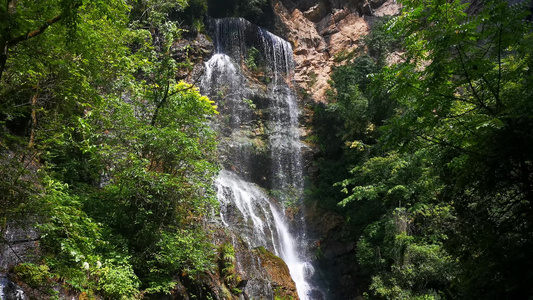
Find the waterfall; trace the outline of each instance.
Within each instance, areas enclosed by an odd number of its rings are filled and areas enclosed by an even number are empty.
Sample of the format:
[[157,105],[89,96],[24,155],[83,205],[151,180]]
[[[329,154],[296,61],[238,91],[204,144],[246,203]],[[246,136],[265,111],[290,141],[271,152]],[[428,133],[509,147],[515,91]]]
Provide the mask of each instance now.
[[[201,85],[203,93],[215,100],[221,115],[220,121],[215,126],[220,133],[219,151],[224,169],[220,173],[216,183],[217,194],[220,204],[220,218],[224,226],[237,230],[246,242],[249,248],[264,247],[284,260],[296,285],[299,299],[311,299],[310,294],[313,288],[309,280],[314,270],[306,257],[304,221],[298,220],[290,222],[285,212],[287,206],[301,206],[304,186],[301,147],[298,118],[299,114],[295,93],[291,88],[291,78],[294,67],[291,45],[279,37],[240,18],[212,19],[210,26],[214,35],[215,53],[206,63]],[[246,64],[253,64],[254,69]]]
[[22,300],[26,299],[25,295],[22,289],[12,281],[8,279],[7,275],[1,274],[0,275],[0,299]]

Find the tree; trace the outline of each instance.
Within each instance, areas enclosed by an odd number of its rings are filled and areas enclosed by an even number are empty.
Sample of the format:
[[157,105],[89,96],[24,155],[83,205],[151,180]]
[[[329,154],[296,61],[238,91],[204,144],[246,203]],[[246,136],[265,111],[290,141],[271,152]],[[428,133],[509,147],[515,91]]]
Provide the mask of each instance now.
[[[125,25],[127,7],[120,1],[109,1],[97,7],[93,3],[81,4],[71,7],[68,1],[63,4],[70,8],[69,14],[76,14],[76,24],[70,24],[67,17],[61,12],[62,7],[54,1],[42,1],[36,4],[25,1],[8,1],[9,9],[2,12],[8,16],[2,19],[2,39],[6,43],[3,49],[8,52],[0,81],[0,142],[4,166],[12,171],[6,174],[2,186],[0,209],[1,214],[7,213],[8,219],[16,220],[20,218],[10,213],[25,211],[34,206],[29,204],[33,198],[29,195],[40,178],[36,171],[40,166],[39,160],[46,155],[49,147],[63,142],[63,138],[73,133],[73,128],[78,126],[78,117],[83,115],[85,110],[98,103],[100,99],[98,90],[108,92],[112,88],[110,84],[114,78],[125,72],[124,59],[128,52],[127,41],[130,36]],[[59,18],[47,27],[41,27],[41,20]],[[40,30],[29,39],[16,39],[38,29]],[[66,37],[72,35],[72,40]],[[105,62],[107,68],[102,68]],[[12,44],[13,39],[18,43]]]
[[404,112],[393,123],[399,136],[391,137],[390,142],[402,141],[408,148],[411,140],[423,141],[436,149],[434,163],[446,187],[442,192],[441,200],[453,203],[458,217],[458,235],[449,243],[450,249],[461,260],[463,273],[459,278],[467,295],[474,297],[524,297],[531,294],[526,282],[533,275],[523,267],[529,265],[532,258],[527,253],[530,246],[532,187],[532,158],[529,148],[533,145],[532,122],[533,109],[531,99],[531,51],[532,27],[526,20],[529,11],[526,3],[509,6],[506,2],[490,1],[472,17],[464,13],[467,5],[454,2],[441,4],[434,2],[422,6],[417,2],[406,2],[409,8],[393,27],[400,29],[406,37],[407,61],[398,69],[397,84],[394,92],[405,106]]
[[[417,298],[423,294],[435,298],[443,296],[467,298],[499,299],[503,298],[524,299],[532,295],[528,283],[533,275],[529,269],[533,260],[530,249],[532,241],[531,195],[533,158],[530,149],[533,145],[532,125],[531,58],[532,27],[525,17],[530,13],[526,3],[509,6],[506,2],[488,1],[473,16],[466,13],[468,5],[459,1],[403,1],[402,15],[389,21],[390,30],[403,37],[404,62],[384,69],[373,77],[380,82],[388,82],[390,96],[398,103],[397,115],[386,122],[377,147],[382,153],[353,170],[354,176],[343,184],[350,196],[342,203],[357,209],[362,207],[355,201],[384,201],[385,208],[368,227],[358,245],[359,256],[363,263],[376,256],[372,249],[403,249],[400,256],[393,256],[391,251],[379,251],[385,263],[369,272],[374,275],[370,286],[374,296],[388,298]],[[429,277],[419,268],[429,269],[448,275],[444,280],[434,277],[430,282],[417,287],[413,282],[423,282]],[[412,229],[403,234],[398,230],[400,223],[396,222],[398,211],[405,215]],[[399,171],[418,161],[413,171],[399,178],[390,173],[399,164]],[[434,183],[421,194],[413,193],[413,188],[429,180]],[[408,197],[389,206],[386,199],[407,193]],[[427,231],[426,222],[440,224]],[[424,292],[420,286],[431,286],[433,290]],[[438,265],[454,271],[447,274]],[[426,258],[413,261],[413,255]],[[443,209],[447,214],[434,213]],[[420,215],[420,206],[426,211]]]
[[[93,150],[106,175],[112,180],[103,187],[88,195],[85,203],[87,211],[110,231],[108,239],[117,241],[111,245],[128,249],[134,269],[141,280],[143,288],[149,288],[151,292],[164,292],[173,287],[173,278],[178,271],[186,271],[192,275],[210,268],[210,247],[203,232],[202,220],[215,202],[212,190],[212,180],[217,170],[214,163],[215,153],[214,133],[208,124],[208,117],[215,113],[212,103],[191,86],[180,83],[170,88],[170,96],[165,104],[158,109],[154,103],[148,102],[151,93],[135,95],[128,103],[119,98],[110,98],[105,106],[92,112],[87,121],[94,130],[90,130],[89,145],[100,145]],[[157,110],[157,120],[153,121]]]
[[168,293],[176,284],[177,274],[193,277],[212,268],[211,246],[200,221],[215,204],[212,183],[217,168],[214,161],[215,135],[208,122],[216,111],[212,102],[201,96],[195,87],[178,81],[176,74],[180,68],[190,68],[188,62],[177,62],[170,56],[170,47],[181,37],[182,29],[170,19],[175,11],[182,11],[186,6],[185,1],[59,1],[42,1],[37,4],[27,0],[9,1],[0,24],[6,53],[0,90],[0,165],[3,169],[0,187],[0,216],[9,223],[27,216],[20,224],[27,227],[35,226],[41,231],[40,244],[41,256],[32,263],[14,268],[20,279],[43,291],[51,291],[52,282],[62,281],[67,289],[96,293],[108,298],[135,297],[145,294]]

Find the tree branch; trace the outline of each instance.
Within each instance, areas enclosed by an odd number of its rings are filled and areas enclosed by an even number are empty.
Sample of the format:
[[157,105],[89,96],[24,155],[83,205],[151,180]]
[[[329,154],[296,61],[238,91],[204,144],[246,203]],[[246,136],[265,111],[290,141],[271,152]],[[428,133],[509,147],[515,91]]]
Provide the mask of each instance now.
[[458,45],[456,48],[458,52],[460,59],[462,70],[463,68],[464,75],[472,92],[474,96],[478,101],[478,104],[485,109],[492,115],[494,115],[494,114],[493,110],[489,107],[485,105],[485,104],[477,92],[477,91],[473,85],[472,79],[469,74],[467,69],[466,68],[464,59],[462,51],[460,46]]
[[160,109],[166,102],[167,98],[174,94],[170,94],[169,96],[170,83],[168,80],[167,82],[163,98],[159,102],[156,107],[154,114],[151,121],[151,125],[154,126]]
[[464,149],[464,148],[445,141],[444,140],[434,136],[427,135],[427,137],[422,134],[418,134],[417,136],[422,139],[433,144],[443,146],[454,149],[462,153],[464,153],[479,157],[484,157],[484,155],[470,150]]
[[[1,79],[6,66],[9,48],[11,46],[13,46],[21,42],[37,36],[45,32],[48,27],[57,22],[61,19],[61,13],[53,18],[46,21],[43,25],[38,28],[34,30],[14,38],[8,40],[1,44],[0,48],[2,48],[2,52],[0,55],[0,79]],[[9,9],[15,9],[10,6],[15,2],[9,2],[8,5]]]
[[13,253],[20,263],[25,262],[22,259],[15,250],[12,246],[10,242],[5,238],[3,236],[3,231],[1,236],[0,234],[0,237],[3,241]]
[[12,46],[29,39],[39,35],[45,32],[48,27],[57,22],[61,19],[61,15],[58,15],[53,18],[48,20],[40,27],[34,30],[7,41],[7,47]]

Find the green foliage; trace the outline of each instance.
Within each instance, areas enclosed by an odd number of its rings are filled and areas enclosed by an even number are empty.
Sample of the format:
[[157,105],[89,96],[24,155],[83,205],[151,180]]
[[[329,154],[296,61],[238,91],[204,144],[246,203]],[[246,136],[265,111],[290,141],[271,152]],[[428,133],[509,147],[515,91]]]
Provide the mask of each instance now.
[[[18,225],[22,225],[30,216],[38,211],[37,201],[32,195],[36,192],[36,188],[32,183],[36,176],[31,171],[32,161],[24,156],[19,158],[15,157],[13,152],[9,151],[4,143],[7,139],[2,139],[0,153],[0,158],[0,167],[2,171],[0,174],[0,228],[6,228],[7,221],[13,221]],[[2,130],[3,134],[6,131]]]
[[153,34],[158,34],[157,32],[161,27],[162,24],[168,25],[177,23],[184,32],[189,32],[195,34],[202,32],[204,29],[203,19],[207,11],[207,0],[166,0],[162,1],[148,0],[140,0],[138,1],[130,1],[131,8],[130,18],[132,25],[142,28],[149,28]]
[[[380,220],[368,225],[357,245],[358,261],[362,268],[362,272],[371,278],[370,289],[373,295],[388,299],[415,299],[424,295],[439,294],[445,298],[450,296],[449,286],[456,275],[457,263],[449,253],[444,248],[442,242],[447,240],[447,236],[443,232],[441,225],[452,221],[449,215],[448,208],[427,205],[423,215],[414,209],[406,209],[400,208],[382,216]],[[447,214],[441,214],[445,210]]]
[[263,71],[264,67],[264,62],[262,62],[262,58],[260,53],[259,50],[254,47],[252,47],[248,49],[247,56],[244,62],[248,69],[254,73],[258,73]]
[[[421,199],[431,199],[435,192],[440,190],[437,179],[432,176],[431,171],[425,164],[425,158],[429,156],[429,152],[423,149],[413,155],[406,156],[400,155],[395,152],[388,153],[386,157],[372,157],[361,165],[354,168],[351,172],[354,176],[342,182],[343,192],[351,194],[339,204],[346,205],[348,202],[368,199],[373,201],[378,200],[393,207],[400,207],[412,205]],[[347,187],[355,185],[350,191]],[[372,183],[365,186],[364,183]]]
[[46,265],[37,265],[30,263],[21,263],[14,268],[14,271],[18,279],[19,280],[24,282],[30,286],[34,288],[39,288],[50,284],[51,278],[52,276],[49,271],[49,267]]
[[[441,201],[452,203],[457,215],[457,233],[447,244],[449,250],[462,261],[457,283],[463,293],[472,298],[520,297],[531,294],[523,278],[531,278],[531,273],[522,268],[532,259],[524,255],[501,258],[501,253],[522,253],[530,242],[531,223],[525,217],[530,209],[521,205],[531,202],[531,168],[527,167],[533,159],[528,151],[524,151],[532,142],[530,117],[532,113],[530,80],[531,48],[525,44],[532,42],[531,24],[523,21],[528,12],[524,5],[508,6],[505,2],[486,2],[484,8],[472,17],[463,12],[467,5],[455,2],[424,10],[416,3],[406,2],[410,8],[405,11],[405,16],[392,21],[391,26],[406,36],[407,62],[385,72],[396,83],[391,91],[403,106],[402,113],[390,126],[391,132],[386,141],[388,145],[402,143],[405,149],[417,147],[432,148],[435,154],[431,158],[435,172],[445,185],[442,191]],[[494,236],[506,237],[504,244],[495,242]],[[522,274],[520,279],[513,274]]]
[[246,18],[252,20],[258,19],[263,13],[267,8],[269,4],[268,0],[256,0],[244,1],[240,0],[242,1],[238,1],[238,6],[237,10]]
[[[532,296],[528,282],[533,276],[529,268],[533,259],[527,252],[532,243],[531,205],[532,157],[529,149],[533,144],[531,114],[531,44],[533,36],[531,24],[523,20],[530,12],[524,4],[509,6],[506,2],[489,1],[474,15],[467,15],[468,4],[458,1],[447,2],[403,0],[402,15],[389,21],[386,26],[403,39],[404,62],[380,68],[394,40],[380,30],[365,38],[370,56],[376,64],[369,77],[358,75],[356,67],[350,65],[340,68],[332,78],[334,104],[329,107],[341,116],[341,136],[352,151],[367,152],[351,171],[351,175],[339,184],[348,197],[338,203],[348,211],[347,215],[358,233],[357,252],[359,266],[369,288],[368,297],[379,299],[434,299],[457,298],[480,299],[527,298]],[[365,124],[374,124],[376,130],[364,132]],[[385,108],[386,113],[380,115],[378,107]]]
[[256,109],[256,105],[253,101],[253,100],[245,98],[243,98],[243,102],[251,109],[253,110]]
[[219,248],[219,265],[220,273],[223,279],[225,284],[229,287],[234,294],[239,294],[243,292],[236,288],[237,285],[241,280],[236,270],[236,264],[235,249],[231,243],[223,243]]
[[276,287],[275,289],[274,287],[274,300],[292,300],[295,298],[291,295],[286,295],[286,294],[280,287]]
[[[215,162],[215,134],[208,124],[216,111],[212,101],[200,95],[196,88],[175,79],[177,70],[191,68],[188,63],[173,60],[168,51],[184,31],[170,20],[186,8],[186,1],[101,1],[91,2],[71,1],[31,3],[20,0],[1,7],[2,49],[8,48],[0,79],[0,148],[1,152],[0,214],[2,228],[23,217],[22,226],[37,226],[41,234],[39,266],[28,264],[18,266],[16,271],[21,279],[38,288],[47,287],[48,281],[61,281],[66,288],[112,299],[132,299],[153,293],[167,293],[174,287],[177,274],[200,274],[213,268],[212,247],[207,241],[202,222],[205,216],[216,204],[211,184],[217,169]],[[191,1],[194,5],[205,8],[205,1]],[[35,35],[16,38],[37,29]],[[51,20],[44,28],[44,20]]]
[[376,60],[377,63],[382,67],[385,63],[386,56],[396,50],[400,47],[400,38],[396,35],[391,34],[389,31],[389,27],[387,23],[390,19],[389,17],[385,17],[378,20],[374,25],[370,33],[363,38],[363,42],[367,49],[367,53]]
[[[127,243],[116,245],[133,251],[132,262],[137,274],[141,277],[149,292],[164,292],[173,287],[173,276],[182,271],[192,274],[210,269],[210,249],[201,230],[199,221],[215,203],[211,185],[216,169],[212,161],[215,148],[213,131],[208,127],[208,117],[216,112],[211,101],[201,96],[195,88],[184,83],[180,83],[168,89],[168,99],[158,108],[143,106],[142,102],[149,98],[140,98],[138,103],[126,103],[119,99],[110,99],[100,111],[93,110],[89,120],[102,131],[93,133],[94,143],[102,146],[98,154],[112,179],[104,188],[89,198],[86,205],[93,215],[112,230],[112,237]],[[148,90],[148,95],[152,97],[159,95],[157,90]]]
[[139,293],[139,280],[130,265],[126,263],[117,264],[112,260],[108,260],[103,263],[103,267],[95,272],[99,275],[98,285],[98,289],[102,291],[106,295],[113,299],[134,299]]
[[197,273],[205,272],[213,269],[213,260],[211,245],[207,242],[206,237],[199,232],[182,230],[174,232],[161,234],[161,239],[156,245],[158,249],[154,256],[154,260],[149,262],[152,266],[159,266],[160,270],[155,268],[151,272],[155,273],[166,272],[170,274],[166,275],[170,277],[179,271],[183,271],[192,276],[197,275]]
[[201,33],[205,31],[205,28],[203,20],[204,19],[208,9],[207,4],[207,0],[187,0],[187,6],[182,13],[178,13],[176,17],[184,27],[190,28],[189,30],[195,33]]
[[38,226],[42,233],[42,242],[41,246],[45,255],[46,262],[56,274],[67,279],[67,282],[75,288],[82,290],[86,288],[88,283],[84,272],[85,264],[91,265],[96,263],[99,258],[95,248],[102,245],[100,226],[85,213],[81,208],[81,204],[78,197],[69,194],[68,186],[48,178],[44,179],[44,192],[41,196],[41,203],[43,211],[46,214],[47,220]]
[[[380,133],[377,128],[393,115],[397,105],[383,87],[389,86],[387,82],[377,75],[383,66],[382,62],[386,52],[376,58],[363,51],[367,48],[392,49],[397,38],[392,38],[390,34],[386,32],[385,25],[378,23],[366,39],[369,47],[362,46],[359,50],[347,55],[342,59],[351,59],[346,65],[336,68],[332,74],[328,96],[329,103],[326,108],[319,105],[314,107],[314,121],[315,141],[322,154],[315,163],[320,171],[310,192],[310,197],[318,200],[321,205],[329,209],[337,209],[336,204],[342,200],[342,195],[333,184],[347,178],[351,167],[364,161],[371,151],[372,147],[376,142]],[[375,210],[379,211],[379,205],[368,203]],[[350,214],[356,210],[348,210]],[[373,44],[385,45],[387,46],[377,46]],[[356,220],[353,216],[349,219]]]
[[170,16],[174,13],[182,11],[187,7],[187,0],[165,0],[161,1],[153,0],[139,0],[132,2],[132,12],[131,17],[133,22],[137,22],[148,25],[153,28],[155,28],[169,20],[170,20]]

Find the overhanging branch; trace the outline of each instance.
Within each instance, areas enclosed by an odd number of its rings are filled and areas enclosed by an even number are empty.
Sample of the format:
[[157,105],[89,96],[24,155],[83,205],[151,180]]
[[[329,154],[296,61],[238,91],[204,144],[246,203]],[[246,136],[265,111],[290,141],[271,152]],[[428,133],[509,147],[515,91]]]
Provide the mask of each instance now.
[[1,79],[6,66],[8,55],[9,48],[19,43],[37,36],[43,33],[52,25],[57,22],[61,20],[63,14],[59,14],[54,17],[44,22],[41,26],[34,30],[28,32],[19,36],[7,40],[0,44],[0,48],[2,52],[0,55],[0,79]]
[[34,30],[7,41],[7,47],[9,47],[17,44],[21,42],[29,39],[39,35],[45,32],[48,27],[57,22],[61,19],[61,15],[58,15],[53,18],[48,20],[40,27]]

